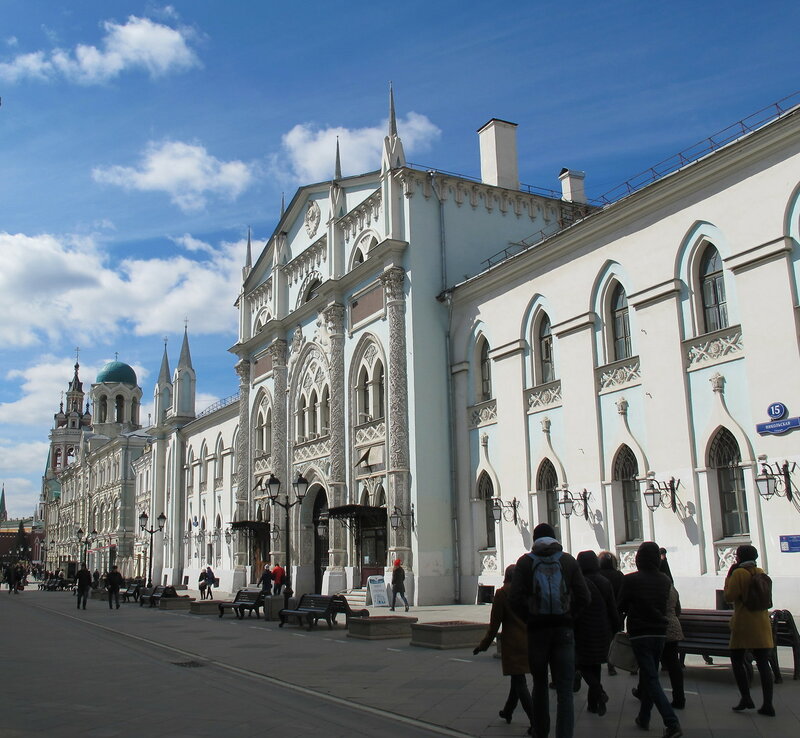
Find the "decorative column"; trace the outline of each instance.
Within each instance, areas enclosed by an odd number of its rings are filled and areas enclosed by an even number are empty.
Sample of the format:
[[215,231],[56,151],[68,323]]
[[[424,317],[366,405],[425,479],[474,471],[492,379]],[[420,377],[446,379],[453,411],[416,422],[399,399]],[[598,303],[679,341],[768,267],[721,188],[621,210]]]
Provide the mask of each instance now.
[[[272,444],[272,473],[281,480],[284,493],[288,493],[292,483],[288,461],[288,435],[287,390],[288,371],[287,367],[288,345],[284,339],[274,340],[268,349],[272,361],[273,383]],[[284,538],[282,534],[279,542],[273,543],[272,562],[280,562],[285,565],[288,553],[279,548]],[[282,530],[286,523],[279,507],[273,504],[270,519],[273,528],[277,523]]]
[[[237,456],[237,488],[235,502],[235,515],[237,522],[250,519],[252,479],[250,457],[250,441],[251,435],[249,405],[249,399],[251,375],[251,361],[242,358],[235,366],[239,379],[239,430]],[[249,583],[246,568],[248,564],[247,535],[243,529],[236,532],[233,544],[234,548],[233,567],[233,589],[237,590]]]
[[[331,464],[329,478],[330,493],[329,508],[347,504],[346,474],[346,450],[345,405],[347,394],[345,379],[344,340],[344,324],[345,310],[343,305],[336,303],[325,309],[324,314],[330,345],[329,365],[330,369],[330,456]],[[323,591],[333,593],[341,591],[347,587],[346,577],[344,568],[347,563],[347,529],[340,520],[329,520],[329,565],[323,577]]]
[[388,456],[387,476],[389,513],[395,505],[406,517],[402,526],[390,531],[390,559],[401,558],[408,575],[412,572],[410,515],[411,511],[408,422],[408,403],[404,280],[406,275],[402,268],[392,266],[381,275],[381,282],[385,292],[389,330],[388,385]]

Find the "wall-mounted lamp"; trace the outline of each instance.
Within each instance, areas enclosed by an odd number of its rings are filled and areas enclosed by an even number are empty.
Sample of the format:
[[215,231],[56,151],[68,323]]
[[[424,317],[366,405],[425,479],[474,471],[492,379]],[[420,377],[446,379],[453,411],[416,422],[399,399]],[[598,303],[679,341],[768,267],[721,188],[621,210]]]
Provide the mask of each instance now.
[[271,527],[271,535],[272,541],[274,546],[276,546],[280,543],[281,533],[281,529],[276,525]]
[[666,482],[660,482],[655,479],[655,474],[650,472],[645,482],[646,486],[643,494],[647,506],[650,511],[654,512],[660,507],[671,509],[673,512],[677,512],[677,502],[676,491],[681,482],[672,477]]
[[503,518],[510,522],[513,519],[515,526],[518,522],[518,515],[519,501],[515,498],[509,502],[505,502],[498,497],[492,497],[493,505],[492,512],[495,522],[500,522]]
[[396,506],[394,507],[392,512],[389,516],[389,518],[392,529],[396,531],[399,528],[405,527],[402,518],[410,518],[411,531],[415,531],[415,521],[414,506],[412,502],[410,513],[404,513]]
[[771,463],[767,462],[767,456],[762,454],[758,458],[761,468],[761,474],[757,475],[755,479],[759,494],[763,499],[768,500],[775,496],[785,496],[791,503],[793,500],[793,484],[790,473],[796,470],[796,463],[785,461],[780,466],[777,462]]
[[588,501],[591,495],[585,488],[576,497],[565,484],[562,490],[562,496],[558,503],[560,513],[564,518],[569,519],[573,513],[583,515],[584,519],[588,521],[590,516]]

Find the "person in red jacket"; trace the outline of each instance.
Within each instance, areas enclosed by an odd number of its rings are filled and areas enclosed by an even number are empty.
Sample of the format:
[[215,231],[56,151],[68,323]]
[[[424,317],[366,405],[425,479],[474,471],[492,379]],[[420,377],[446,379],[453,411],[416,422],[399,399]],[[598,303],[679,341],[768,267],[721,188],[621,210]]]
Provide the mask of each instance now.
[[283,584],[285,576],[285,571],[283,567],[281,567],[279,563],[276,563],[272,570],[273,590],[273,594],[277,595],[280,594]]

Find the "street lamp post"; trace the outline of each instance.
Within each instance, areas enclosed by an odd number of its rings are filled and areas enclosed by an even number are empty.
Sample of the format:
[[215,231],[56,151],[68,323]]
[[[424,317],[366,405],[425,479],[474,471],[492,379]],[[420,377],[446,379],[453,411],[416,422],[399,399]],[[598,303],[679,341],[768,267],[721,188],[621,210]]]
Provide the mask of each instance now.
[[84,546],[84,554],[82,563],[88,567],[88,549],[90,544],[97,537],[97,532],[95,529],[84,538],[84,532],[80,527],[77,532],[77,535],[79,543]]
[[284,501],[278,498],[282,482],[271,473],[267,485],[267,494],[271,502],[280,506],[285,510],[285,570],[284,593],[284,605],[288,610],[288,602],[293,593],[291,586],[290,543],[290,509],[296,505],[301,505],[308,489],[308,481],[299,473],[296,481],[292,483],[296,497],[295,502],[289,502],[288,491]]
[[163,531],[166,520],[166,516],[163,512],[157,517],[158,527],[147,528],[148,516],[146,511],[142,511],[139,517],[139,524],[141,531],[150,535],[148,566],[148,576],[147,587],[152,589],[152,571],[153,549],[153,537],[154,533]]

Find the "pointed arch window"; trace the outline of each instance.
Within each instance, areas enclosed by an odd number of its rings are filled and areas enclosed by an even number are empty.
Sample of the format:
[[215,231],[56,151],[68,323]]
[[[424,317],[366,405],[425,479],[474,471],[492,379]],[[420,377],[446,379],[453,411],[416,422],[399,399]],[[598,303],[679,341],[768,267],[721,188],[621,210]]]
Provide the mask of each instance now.
[[368,422],[372,419],[370,413],[370,394],[368,370],[366,366],[362,366],[359,374],[357,390],[357,400],[358,416],[356,424],[359,425]]
[[309,400],[309,422],[308,424],[309,436],[314,437],[318,432],[318,415],[317,417],[318,407],[317,394],[315,390],[312,390]]
[[319,294],[319,290],[322,284],[319,279],[314,279],[309,285],[305,293],[304,302],[309,302],[315,298]]
[[103,423],[107,422],[108,404],[107,396],[104,395],[99,398],[98,422]]
[[722,522],[722,532],[724,537],[744,535],[749,534],[749,523],[744,481],[744,472],[740,465],[741,459],[740,448],[733,434],[727,428],[721,428],[713,440],[709,450],[709,466],[716,469],[716,478],[718,489]]
[[704,251],[700,264],[699,277],[700,277],[704,324],[705,332],[711,332],[728,327],[728,313],[721,258],[717,248],[710,244]]
[[304,440],[306,435],[306,420],[307,404],[305,396],[301,396],[298,402],[297,417],[296,421],[297,427],[297,436],[298,440]]
[[320,432],[323,436],[329,434],[330,430],[330,393],[329,388],[326,384],[322,391],[320,402]]
[[613,292],[610,305],[612,334],[613,355],[614,361],[630,358],[632,354],[628,304],[625,291],[621,284],[617,284]]
[[561,517],[559,513],[558,500],[558,480],[555,468],[549,459],[545,459],[540,466],[537,476],[536,487],[538,493],[545,495],[547,522],[554,528],[557,540],[561,540],[560,529],[560,521]]
[[614,463],[613,479],[621,484],[623,512],[625,527],[625,538],[626,542],[642,540],[643,534],[641,508],[641,498],[638,480],[638,464],[635,456],[628,446],[624,445],[618,453]]
[[491,360],[489,355],[490,349],[488,341],[483,336],[480,340],[478,353],[479,363],[479,402],[483,402],[491,399],[492,395]]
[[486,535],[486,544],[485,548],[490,549],[496,548],[496,535],[495,531],[496,525],[493,513],[494,502],[493,504],[494,492],[493,485],[489,476],[486,472],[482,472],[478,481],[478,497],[482,502],[482,506]]
[[124,397],[121,395],[117,395],[115,399],[115,423],[124,423]]
[[538,350],[539,384],[551,382],[555,380],[555,371],[553,353],[553,340],[550,320],[548,314],[543,314],[539,324],[538,339]]

